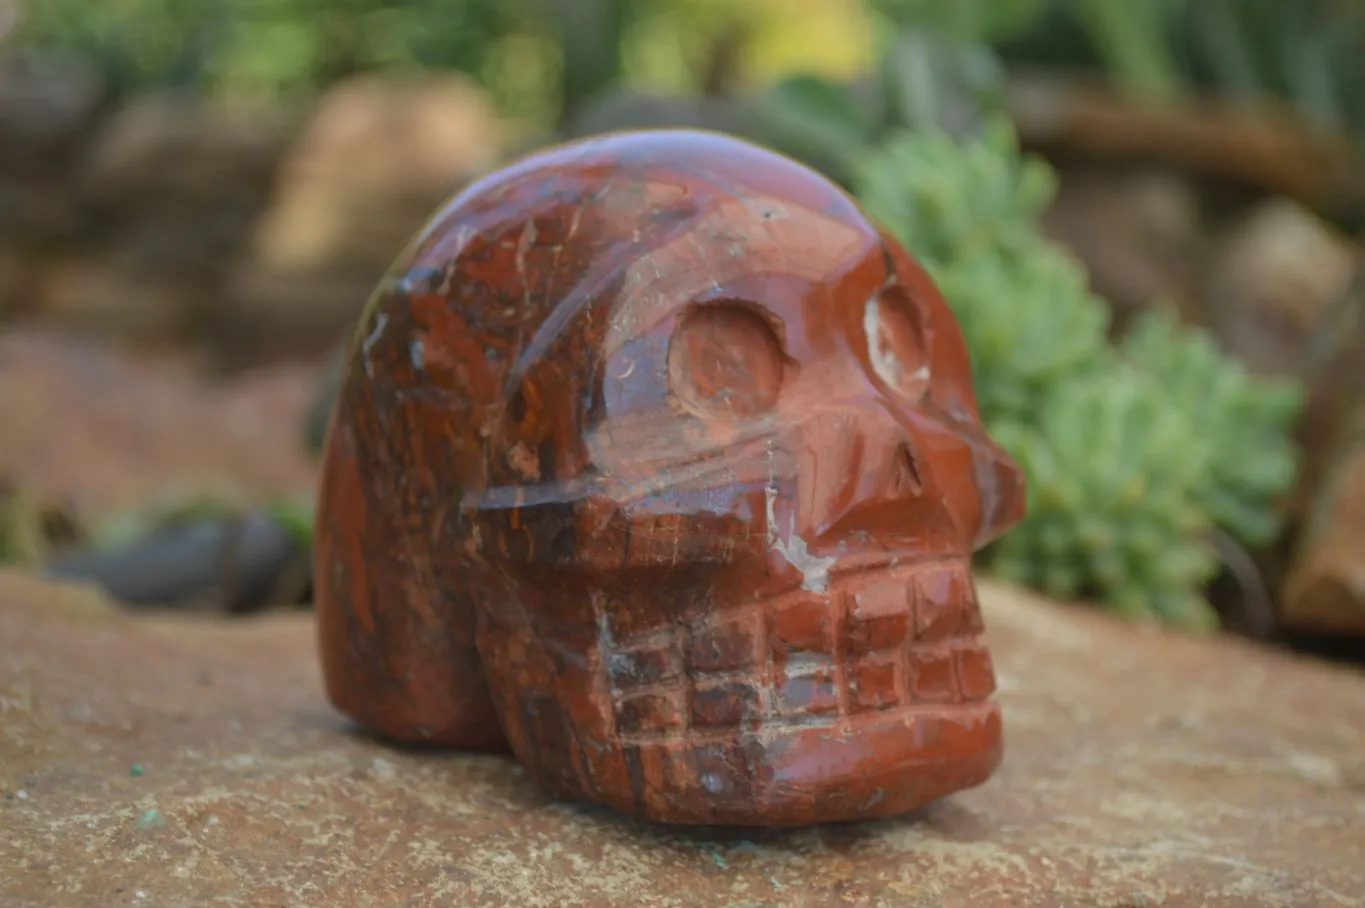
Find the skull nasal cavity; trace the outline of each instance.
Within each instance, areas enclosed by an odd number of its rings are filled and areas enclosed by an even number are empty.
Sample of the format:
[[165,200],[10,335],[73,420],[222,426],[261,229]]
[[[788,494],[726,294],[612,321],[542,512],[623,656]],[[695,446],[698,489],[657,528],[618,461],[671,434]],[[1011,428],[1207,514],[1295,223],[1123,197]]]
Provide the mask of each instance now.
[[913,452],[908,445],[903,444],[898,446],[893,459],[890,492],[893,497],[904,497],[921,494],[923,487],[918,465]]
[[756,415],[772,408],[781,389],[785,359],[779,339],[768,319],[748,305],[730,301],[721,301],[693,307],[683,314],[671,340],[668,353],[668,371],[670,388],[681,405],[698,415],[739,418]]

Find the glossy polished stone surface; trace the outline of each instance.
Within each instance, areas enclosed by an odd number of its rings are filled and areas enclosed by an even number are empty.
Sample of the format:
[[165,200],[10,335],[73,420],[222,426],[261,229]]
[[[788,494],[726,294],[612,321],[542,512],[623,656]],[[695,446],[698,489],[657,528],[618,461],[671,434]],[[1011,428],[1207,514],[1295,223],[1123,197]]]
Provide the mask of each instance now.
[[671,822],[786,826],[898,814],[986,780],[1001,760],[1001,717],[968,562],[972,551],[1011,528],[1024,513],[1023,475],[978,419],[967,348],[951,311],[920,265],[823,176],[774,153],[716,133],[670,130],[609,135],[540,151],[467,187],[422,229],[373,297],[357,331],[325,455],[315,567],[324,675],[337,708],[393,740],[511,751],[541,785],[567,798],[605,802],[634,815]]

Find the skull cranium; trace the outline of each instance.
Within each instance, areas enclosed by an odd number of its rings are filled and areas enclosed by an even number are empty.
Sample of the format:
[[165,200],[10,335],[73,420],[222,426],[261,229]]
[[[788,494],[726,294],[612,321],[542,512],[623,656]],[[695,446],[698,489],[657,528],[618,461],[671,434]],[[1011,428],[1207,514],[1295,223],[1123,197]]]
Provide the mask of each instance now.
[[964,339],[947,305],[919,265],[825,178],[777,154],[717,133],[662,129],[592,138],[530,155],[468,187],[435,216],[400,259],[365,311],[327,444],[315,563],[323,662],[330,697],[340,710],[392,737],[469,747],[508,747],[548,789],[668,822],[788,825],[899,813],[988,778],[1001,757],[1000,718],[970,570],[971,553],[1015,524],[1024,512],[1023,475],[980,425]]

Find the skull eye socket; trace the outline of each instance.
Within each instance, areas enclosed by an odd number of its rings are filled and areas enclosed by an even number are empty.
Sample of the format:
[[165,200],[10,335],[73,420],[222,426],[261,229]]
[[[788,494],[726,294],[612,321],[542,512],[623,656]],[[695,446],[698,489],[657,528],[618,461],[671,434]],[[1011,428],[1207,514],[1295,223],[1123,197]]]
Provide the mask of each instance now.
[[698,415],[723,418],[742,418],[755,416],[768,410],[776,403],[782,384],[785,358],[780,340],[770,321],[752,306],[738,301],[722,300],[692,307],[683,313],[670,342],[668,354],[668,380],[673,395],[684,408]]
[[893,285],[868,299],[864,315],[864,327],[868,343],[869,360],[877,377],[894,391],[911,401],[919,401],[929,388],[931,378],[927,353],[928,346],[922,313],[903,286]]

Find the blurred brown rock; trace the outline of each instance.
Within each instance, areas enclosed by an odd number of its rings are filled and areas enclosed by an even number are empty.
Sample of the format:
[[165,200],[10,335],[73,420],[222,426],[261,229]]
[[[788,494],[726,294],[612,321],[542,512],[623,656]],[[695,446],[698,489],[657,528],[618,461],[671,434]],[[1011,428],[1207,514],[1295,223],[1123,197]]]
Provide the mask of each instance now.
[[1290,627],[1305,631],[1365,636],[1365,406],[1359,407],[1338,454],[1332,459],[1303,525],[1294,562],[1284,588],[1280,610],[1283,622]]
[[1225,232],[1205,276],[1201,298],[1204,310],[1195,317],[1215,332],[1223,347],[1255,374],[1290,377],[1303,383],[1307,398],[1294,432],[1301,456],[1296,487],[1284,505],[1292,535],[1280,549],[1263,553],[1259,560],[1269,583],[1280,591],[1277,611],[1280,624],[1289,629],[1338,633],[1365,630],[1365,590],[1358,581],[1365,558],[1365,460],[1351,439],[1351,421],[1365,406],[1365,287],[1361,285],[1362,250],[1297,202],[1275,197],[1260,203]]
[[1226,234],[1208,271],[1203,293],[1206,309],[1204,320],[1216,332],[1226,348],[1257,374],[1292,375],[1300,373],[1307,345],[1335,300],[1345,291],[1354,274],[1358,253],[1352,245],[1302,205],[1280,197],[1262,202]]
[[[269,199],[275,169],[290,136],[287,112],[269,105],[230,103],[157,92],[133,99],[78,135],[83,147],[52,164],[51,172],[9,182],[0,176],[0,233],[9,251],[31,262],[22,310],[53,323],[133,341],[180,342],[191,339],[218,302],[224,278],[246,244],[255,221]],[[51,146],[61,130],[31,128],[23,140],[39,150]]]
[[66,504],[83,521],[98,521],[186,493],[221,495],[252,505],[308,494],[315,482],[316,468],[299,438],[321,364],[284,363],[220,381],[204,375],[193,358],[184,354],[134,354],[103,343],[13,327],[0,334],[0,479],[11,480],[40,500]]
[[[0,79],[0,139],[46,169],[16,180],[0,170],[0,314],[22,310],[48,322],[137,342],[208,347],[227,366],[320,353],[336,342],[399,250],[447,196],[499,159],[503,146],[502,125],[489,98],[465,76],[443,75],[406,79],[365,76],[340,83],[303,117],[276,102],[223,100],[162,91],[138,96],[97,118],[90,100],[58,80],[40,91],[44,74],[35,72],[22,92]],[[62,140],[65,155],[51,153]]]
[[1290,105],[1262,97],[1252,108],[1234,99],[1205,94],[1157,106],[1126,96],[1101,78],[1051,71],[1014,69],[1006,87],[1006,104],[1026,149],[1143,166],[1171,167],[1215,183],[1291,198],[1311,206],[1349,212],[1360,208],[1364,186],[1354,141],[1346,130],[1308,121]]
[[415,227],[411,219],[425,220],[436,203],[496,161],[501,147],[501,132],[494,105],[472,81],[453,73],[414,79],[362,76],[339,84],[328,92],[281,166],[281,183],[253,241],[257,265],[274,270],[291,271],[355,264],[355,255],[387,266],[398,250],[385,250],[386,242],[374,243],[375,237],[406,243]]
[[90,135],[99,125],[103,89],[92,69],[69,59],[12,57],[0,57],[0,241],[9,251],[30,250],[54,239],[80,232],[81,214],[70,184],[71,175],[78,167]]
[[38,250],[88,237],[91,233],[88,215],[70,186],[71,174],[63,173],[28,176],[0,174],[0,243],[15,250]]
[[1338,292],[1323,313],[1304,349],[1302,376],[1308,388],[1308,400],[1296,432],[1303,454],[1299,495],[1294,504],[1296,513],[1327,493],[1325,484],[1328,474],[1342,472],[1341,460],[1350,456],[1361,414],[1365,409],[1365,249],[1360,249],[1354,279]]
[[1188,178],[1173,174],[1143,170],[1118,172],[1097,168],[1064,168],[1057,196],[1041,220],[1045,233],[1077,253],[1087,268],[1093,290],[1113,304],[1118,328],[1131,315],[1164,298],[1187,308],[1196,282],[1196,265],[1202,244],[1197,195]]
[[49,173],[64,167],[82,151],[86,136],[95,123],[103,97],[103,87],[93,67],[73,59],[9,55],[0,58],[0,179]]
[[289,120],[285,112],[265,103],[217,101],[170,93],[153,93],[135,98],[119,109],[96,137],[80,177],[82,195],[100,214],[140,214],[152,208],[181,212],[209,209],[225,215],[245,209],[252,213],[268,198],[276,165],[290,137]]
[[282,164],[277,191],[254,232],[249,254],[232,278],[231,304],[216,329],[217,338],[236,355],[257,357],[276,347],[306,347],[310,353],[325,350],[356,314],[385,270],[414,233],[449,195],[500,160],[504,134],[492,101],[470,80],[455,73],[401,79],[370,75],[353,78],[330,89]]
[[[194,337],[223,302],[221,297],[226,278],[248,244],[250,235],[273,190],[275,173],[290,136],[287,113],[267,105],[198,100],[170,95],[152,95],[140,98],[118,112],[96,142],[81,182],[83,200],[105,227],[102,246],[91,263],[109,275],[103,285],[88,284],[83,298],[53,301],[52,305],[77,302],[80,314],[129,312],[127,335],[138,335],[158,326],[141,323],[131,312],[161,310],[157,334],[169,339]],[[149,301],[139,306],[135,298],[140,288],[146,291]],[[101,323],[113,329],[115,323],[105,318]]]
[[29,271],[23,256],[12,250],[0,246],[0,319],[19,311],[24,305],[25,299],[28,295],[28,283]]
[[172,345],[185,339],[192,316],[193,302],[201,296],[201,288],[189,279],[179,280],[152,269],[139,269],[135,258],[114,250],[98,250],[91,253],[58,255],[44,259],[35,269],[37,273],[31,285],[35,297],[41,301],[41,318],[70,330],[101,335],[139,344]]

